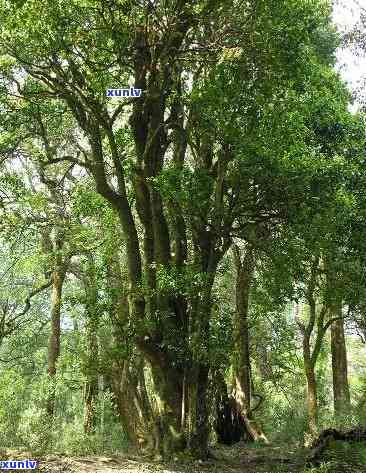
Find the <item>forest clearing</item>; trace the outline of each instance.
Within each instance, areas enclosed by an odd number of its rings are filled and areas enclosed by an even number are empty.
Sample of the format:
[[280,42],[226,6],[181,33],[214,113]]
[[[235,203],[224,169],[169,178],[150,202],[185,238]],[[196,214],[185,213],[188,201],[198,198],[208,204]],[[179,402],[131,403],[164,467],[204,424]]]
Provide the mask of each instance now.
[[128,473],[152,472],[313,473],[366,473],[366,0],[8,0],[0,2],[0,469],[18,471]]

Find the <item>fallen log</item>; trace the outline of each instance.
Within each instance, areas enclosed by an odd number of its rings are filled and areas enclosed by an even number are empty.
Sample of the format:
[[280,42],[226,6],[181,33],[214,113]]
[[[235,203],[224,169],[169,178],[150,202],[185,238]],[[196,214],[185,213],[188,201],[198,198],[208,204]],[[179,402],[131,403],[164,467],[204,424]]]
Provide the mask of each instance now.
[[327,448],[332,441],[356,442],[361,442],[366,441],[366,427],[356,427],[348,430],[341,431],[334,429],[328,429],[324,430],[312,444],[310,448],[310,452],[307,458],[307,462],[312,465],[319,465],[321,462],[321,458]]

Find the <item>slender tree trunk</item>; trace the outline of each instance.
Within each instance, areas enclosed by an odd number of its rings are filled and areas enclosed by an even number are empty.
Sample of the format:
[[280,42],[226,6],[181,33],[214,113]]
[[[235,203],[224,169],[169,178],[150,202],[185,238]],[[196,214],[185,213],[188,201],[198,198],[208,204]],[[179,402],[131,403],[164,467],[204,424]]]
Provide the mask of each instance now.
[[85,404],[84,421],[84,433],[89,434],[94,432],[97,424],[96,413],[96,406],[98,395],[98,366],[99,350],[97,334],[95,327],[87,327],[88,358],[87,379],[85,386],[85,395],[84,400]]
[[85,402],[84,419],[84,433],[89,434],[94,432],[97,424],[96,413],[96,407],[98,395],[99,356],[98,331],[99,322],[98,303],[98,291],[96,277],[95,264],[92,255],[88,254],[88,264],[86,268],[86,273],[84,277],[84,287],[86,299],[85,314],[86,337],[87,347],[85,372],[86,378],[84,404]]
[[105,431],[105,404],[104,393],[106,390],[106,377],[103,373],[98,376],[98,392],[102,394],[102,397],[100,409],[100,430],[102,435],[104,435]]
[[266,381],[270,380],[272,375],[270,362],[270,355],[266,345],[266,340],[262,340],[260,345],[257,346],[256,351],[257,354],[256,359],[256,367],[258,370],[261,380],[265,382]]
[[251,377],[250,354],[248,318],[250,288],[254,266],[254,258],[250,249],[248,248],[242,261],[241,259],[239,247],[233,247],[236,270],[236,308],[234,322],[234,332],[235,354],[233,362],[235,382],[235,398],[241,414],[244,419],[248,432],[254,441],[263,440],[267,442],[267,439],[262,429],[254,420],[251,411]]
[[54,413],[55,395],[55,391],[54,380],[56,373],[57,362],[60,354],[60,317],[62,297],[62,290],[65,277],[65,269],[61,263],[57,265],[52,274],[51,316],[51,330],[49,338],[48,351],[48,372],[51,382],[51,389],[47,403],[47,412],[50,417],[53,417]]
[[317,388],[316,378],[315,375],[314,368],[310,367],[306,370],[307,388],[307,399],[308,419],[309,431],[314,434],[317,434],[318,416]]
[[[311,271],[307,286],[306,297],[309,309],[309,315],[306,324],[300,318],[300,306],[296,304],[295,319],[302,333],[302,337],[303,357],[307,388],[306,400],[308,419],[308,427],[309,433],[313,436],[317,435],[318,415],[317,386],[315,370],[316,365],[322,346],[327,327],[324,323],[327,312],[327,307],[323,304],[320,310],[317,305],[315,294],[319,269],[321,262],[319,256],[315,256],[312,262]],[[313,331],[316,326],[316,332]],[[312,344],[312,336],[314,340]]]
[[[332,363],[333,383],[334,405],[334,411],[336,416],[339,416],[348,412],[350,408],[350,396],[348,380],[347,359],[346,343],[344,329],[344,323],[343,318],[334,322],[331,327],[331,341]],[[331,316],[333,317],[342,316],[342,308],[341,304],[332,312]]]
[[315,364],[311,359],[310,342],[310,337],[304,334],[303,345],[303,350],[304,364],[307,386],[307,403],[308,425],[309,432],[313,435],[317,435],[318,415],[317,387],[315,372]]
[[252,268],[240,265],[237,269],[236,294],[236,308],[234,322],[234,329],[235,351],[234,365],[235,375],[237,400],[242,409],[249,413],[251,402],[251,380],[249,336],[248,317],[249,297]]

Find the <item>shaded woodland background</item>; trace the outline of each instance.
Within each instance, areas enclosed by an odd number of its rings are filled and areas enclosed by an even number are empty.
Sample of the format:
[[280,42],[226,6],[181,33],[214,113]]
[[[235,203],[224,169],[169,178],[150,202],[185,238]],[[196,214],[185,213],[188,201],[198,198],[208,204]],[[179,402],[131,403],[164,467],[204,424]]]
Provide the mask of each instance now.
[[[179,455],[208,459],[211,444],[233,445],[237,441],[310,445],[323,428],[365,425],[366,411],[366,280],[365,121],[361,93],[358,112],[349,112],[354,99],[334,68],[336,48],[347,45],[363,55],[365,34],[364,15],[352,31],[340,36],[331,20],[331,4],[322,0],[197,1],[50,0],[0,1],[0,378],[0,442],[3,447],[26,448],[32,451],[83,454],[143,451],[164,459]],[[106,98],[106,89],[130,86],[143,89],[142,98],[117,100]]]

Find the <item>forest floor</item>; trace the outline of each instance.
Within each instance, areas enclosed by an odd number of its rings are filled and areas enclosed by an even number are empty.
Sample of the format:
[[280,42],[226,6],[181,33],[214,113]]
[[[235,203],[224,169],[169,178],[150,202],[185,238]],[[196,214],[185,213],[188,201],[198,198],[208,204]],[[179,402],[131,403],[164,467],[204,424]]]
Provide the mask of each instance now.
[[211,450],[216,459],[207,462],[182,460],[169,463],[162,463],[132,456],[121,457],[117,456],[105,457],[91,457],[65,458],[50,456],[40,460],[39,470],[44,473],[175,473],[298,473],[303,471],[304,457],[299,451],[284,451],[284,447],[265,446],[261,447],[248,447],[241,443],[232,447],[222,447]]
[[39,470],[45,473],[173,473],[293,473],[302,472],[305,461],[305,455],[298,449],[292,449],[282,446],[262,446],[250,447],[241,443],[230,447],[221,447],[211,450],[216,459],[206,462],[182,460],[169,463],[162,463],[139,457],[129,456],[92,457],[64,458],[57,456],[49,456],[39,460]]
[[[305,467],[307,451],[299,446],[287,444],[277,445],[267,445],[249,446],[243,442],[230,447],[221,447],[212,449],[215,460],[205,462],[182,460],[170,463],[164,463],[153,461],[147,458],[130,455],[122,456],[101,456],[73,457],[58,455],[50,455],[39,458],[38,471],[45,473],[319,473],[365,473],[365,464],[359,466],[350,461],[346,461],[345,456],[341,454],[341,461],[331,462],[318,469],[310,469]],[[17,460],[17,455],[13,452],[12,458]]]

